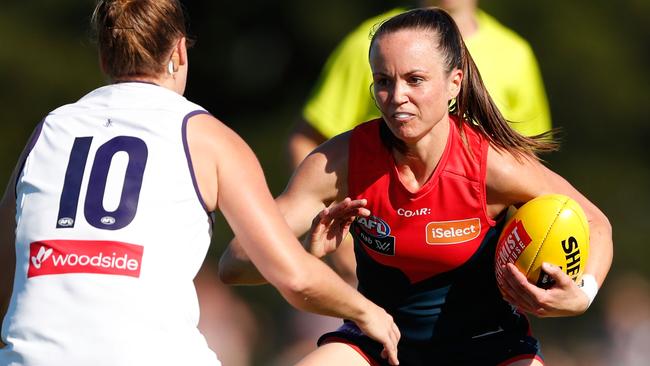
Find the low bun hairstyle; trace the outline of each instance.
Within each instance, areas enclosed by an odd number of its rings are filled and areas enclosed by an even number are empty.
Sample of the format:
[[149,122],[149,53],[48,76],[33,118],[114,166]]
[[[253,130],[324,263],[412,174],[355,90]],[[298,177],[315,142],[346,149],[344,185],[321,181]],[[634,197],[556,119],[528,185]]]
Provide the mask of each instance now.
[[92,18],[92,23],[104,72],[112,81],[135,76],[156,77],[166,70],[169,55],[176,41],[181,37],[187,37],[185,18],[182,6],[178,0],[99,0],[96,6]]

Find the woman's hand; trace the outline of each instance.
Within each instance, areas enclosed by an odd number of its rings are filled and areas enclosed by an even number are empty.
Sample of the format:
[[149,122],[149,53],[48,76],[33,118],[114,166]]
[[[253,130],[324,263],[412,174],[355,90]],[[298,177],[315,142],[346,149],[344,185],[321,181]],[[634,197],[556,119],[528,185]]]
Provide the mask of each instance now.
[[383,345],[383,349],[381,353],[381,357],[387,360],[390,365],[399,365],[398,356],[398,344],[401,337],[401,334],[391,315],[380,307],[373,304],[367,308],[365,315],[362,319],[355,321],[360,330],[366,335],[375,340]]
[[508,263],[504,269],[503,280],[500,285],[505,299],[513,305],[524,311],[540,317],[558,317],[579,315],[585,312],[589,306],[589,299],[573,280],[558,267],[544,262],[542,268],[554,281],[553,286],[548,289],[542,289],[528,282],[525,276],[512,263]]
[[343,240],[348,234],[351,223],[359,216],[366,217],[370,215],[370,211],[364,207],[367,203],[366,199],[354,200],[346,198],[340,202],[334,202],[324,209],[313,219],[311,227],[304,240],[305,248],[313,255],[320,258],[336,250]]

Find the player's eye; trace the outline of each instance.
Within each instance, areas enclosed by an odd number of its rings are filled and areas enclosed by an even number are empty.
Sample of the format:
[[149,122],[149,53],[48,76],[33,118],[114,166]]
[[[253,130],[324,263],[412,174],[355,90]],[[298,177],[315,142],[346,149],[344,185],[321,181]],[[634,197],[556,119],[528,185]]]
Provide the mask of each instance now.
[[411,85],[419,85],[424,82],[424,78],[416,76],[415,76],[408,78],[408,83]]
[[391,82],[392,81],[388,78],[384,76],[380,75],[375,75],[373,79],[374,84],[376,88],[384,88],[389,86]]

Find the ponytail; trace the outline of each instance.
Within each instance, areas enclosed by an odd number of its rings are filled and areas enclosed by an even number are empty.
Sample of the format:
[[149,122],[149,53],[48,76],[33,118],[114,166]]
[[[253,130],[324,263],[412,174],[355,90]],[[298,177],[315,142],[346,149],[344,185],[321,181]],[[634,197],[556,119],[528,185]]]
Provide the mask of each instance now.
[[466,123],[472,128],[481,132],[489,141],[491,145],[500,150],[504,150],[512,154],[516,157],[525,156],[536,157],[536,153],[550,152],[559,149],[559,144],[552,139],[552,130],[533,136],[523,136],[512,128],[497,107],[487,90],[483,82],[479,71],[461,37],[459,38],[461,53],[461,69],[463,73],[463,78],[460,89],[455,102],[450,107],[450,114],[457,116],[458,123]]
[[186,17],[180,0],[99,0],[96,5],[92,21],[103,69],[109,78],[114,81],[135,76],[155,77],[167,70],[168,58],[176,41],[182,37],[187,37],[186,24]]

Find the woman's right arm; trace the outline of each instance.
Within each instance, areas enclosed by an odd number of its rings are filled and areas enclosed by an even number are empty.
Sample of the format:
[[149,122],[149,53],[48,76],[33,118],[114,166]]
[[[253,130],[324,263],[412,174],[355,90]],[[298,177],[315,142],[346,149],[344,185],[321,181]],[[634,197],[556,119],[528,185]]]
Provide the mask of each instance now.
[[[276,203],[292,231],[295,237],[300,237],[311,227],[312,221],[319,212],[326,208],[325,203],[340,201],[347,193],[346,185],[347,177],[347,153],[348,135],[344,134],[335,137],[321,145],[300,164],[291,178],[284,192],[276,198]],[[266,280],[253,264],[240,242],[239,238],[235,237],[230,243],[222,255],[219,264],[219,273],[221,280],[228,284],[251,285],[265,283]],[[321,258],[324,253],[319,254],[311,252]]]
[[[199,183],[200,190],[209,209],[219,207],[232,229],[240,245],[264,277],[277,288],[284,298],[296,308],[307,311],[352,320],[370,336],[383,344],[393,364],[397,364],[397,343],[399,339],[399,332],[390,315],[360,294],[347,284],[324,263],[306,252],[298,242],[293,231],[289,228],[268,189],[258,161],[246,143],[234,132],[211,116],[199,115],[191,118],[188,124],[188,141],[193,164]],[[310,209],[318,212],[323,205],[315,196],[310,200],[301,200],[296,210],[303,212]],[[304,223],[294,222],[293,230],[300,229],[307,230],[311,222],[312,213]],[[217,188],[203,189],[212,181]],[[288,198],[291,192],[285,192]]]
[[[347,198],[339,202],[334,202],[317,214],[312,221],[310,230],[305,236],[302,246],[317,258],[322,258],[328,254],[336,251],[349,233],[349,229],[354,219],[361,216],[370,216],[370,211],[365,208],[367,201],[363,199],[353,200]],[[267,282],[251,261],[235,237],[221,256],[219,267],[219,274],[222,281],[228,284],[249,285],[263,284]],[[295,234],[300,237],[300,232]]]

